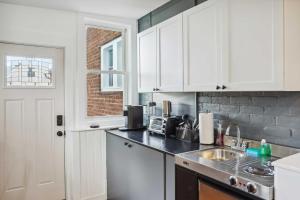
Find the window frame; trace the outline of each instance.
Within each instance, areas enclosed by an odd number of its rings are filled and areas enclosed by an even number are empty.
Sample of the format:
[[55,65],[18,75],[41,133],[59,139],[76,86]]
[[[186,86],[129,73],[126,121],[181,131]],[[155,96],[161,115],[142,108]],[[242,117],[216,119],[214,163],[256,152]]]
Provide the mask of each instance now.
[[126,105],[131,104],[136,106],[139,102],[137,86],[137,74],[136,47],[137,43],[136,38],[137,30],[136,21],[134,20],[121,19],[109,17],[93,15],[84,13],[78,14],[77,27],[77,51],[75,51],[77,59],[76,72],[74,69],[74,76],[77,77],[74,88],[75,92],[75,102],[74,107],[75,111],[74,118],[74,130],[89,129],[89,125],[97,123],[101,127],[111,128],[113,127],[124,126],[125,122],[125,117],[121,115],[119,116],[87,116],[87,92],[86,69],[86,26],[92,27],[103,28],[107,27],[110,30],[122,31],[124,39],[125,66],[126,72],[124,88],[125,92],[123,94],[123,104]]
[[[121,31],[122,35],[107,43],[99,47],[100,49],[101,63],[101,67],[103,67],[105,65],[103,57],[104,57],[104,50],[107,48],[112,46],[113,52],[113,70],[104,70],[100,69],[101,79],[101,92],[124,92],[124,88],[126,72],[125,63],[125,59],[124,61],[125,55],[125,50],[123,32],[122,33]],[[102,75],[106,75],[104,74],[121,75],[122,75],[122,87],[103,87],[102,80],[103,80]],[[122,70],[118,70],[117,68],[117,64],[114,64],[117,62],[118,58],[118,46],[117,48],[118,42],[122,42],[122,53],[121,51],[122,57],[122,61],[121,59],[122,65]]]

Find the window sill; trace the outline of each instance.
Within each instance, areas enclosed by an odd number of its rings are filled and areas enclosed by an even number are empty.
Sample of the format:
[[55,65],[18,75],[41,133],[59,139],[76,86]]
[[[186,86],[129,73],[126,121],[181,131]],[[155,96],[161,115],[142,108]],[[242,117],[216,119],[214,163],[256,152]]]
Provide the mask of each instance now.
[[82,132],[93,131],[102,130],[111,129],[123,127],[125,125],[116,125],[112,126],[101,126],[98,128],[82,127],[73,129],[73,130],[70,131],[72,132]]
[[[71,131],[85,131],[100,130],[112,128],[116,128],[121,127],[125,125],[125,117],[123,116],[105,116],[101,117],[87,117],[81,121],[80,120],[77,124]],[[91,125],[99,125],[99,128],[90,128]]]

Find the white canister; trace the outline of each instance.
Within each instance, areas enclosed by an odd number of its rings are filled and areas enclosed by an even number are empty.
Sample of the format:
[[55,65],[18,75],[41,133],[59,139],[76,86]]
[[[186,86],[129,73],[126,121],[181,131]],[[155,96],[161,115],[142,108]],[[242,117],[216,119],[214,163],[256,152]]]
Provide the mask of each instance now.
[[214,135],[213,118],[213,113],[200,113],[199,116],[199,132],[200,144],[213,144],[214,142]]

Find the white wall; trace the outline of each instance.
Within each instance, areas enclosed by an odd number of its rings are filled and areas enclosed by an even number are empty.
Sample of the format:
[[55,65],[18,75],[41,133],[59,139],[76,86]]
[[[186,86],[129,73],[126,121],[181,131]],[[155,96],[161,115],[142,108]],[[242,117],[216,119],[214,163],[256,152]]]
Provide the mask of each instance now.
[[72,68],[76,67],[76,49],[77,45],[76,40],[76,33],[77,19],[75,13],[52,10],[29,7],[20,6],[0,3],[0,42],[6,42],[46,46],[62,47],[65,48],[65,60],[66,90],[66,96],[65,101],[67,101],[65,111],[67,116],[66,125],[69,129],[73,124],[73,99],[73,78],[69,75],[75,72]]
[[36,45],[61,47],[65,48],[65,63],[66,93],[66,106],[65,110],[66,116],[66,130],[74,129],[81,127],[86,123],[95,119],[86,119],[86,85],[85,75],[83,76],[85,66],[85,48],[82,43],[82,39],[84,28],[84,23],[88,22],[90,24],[108,26],[127,29],[127,57],[126,62],[129,76],[129,86],[128,103],[133,104],[138,104],[137,85],[137,77],[134,75],[136,71],[136,36],[137,28],[135,20],[88,14],[54,10],[0,3],[0,41],[5,42],[18,43]]

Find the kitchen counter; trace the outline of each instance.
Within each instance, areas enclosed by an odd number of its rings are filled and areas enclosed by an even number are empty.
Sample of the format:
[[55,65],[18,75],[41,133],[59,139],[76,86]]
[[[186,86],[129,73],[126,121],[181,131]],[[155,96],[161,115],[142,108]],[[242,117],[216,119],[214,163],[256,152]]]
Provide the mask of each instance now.
[[117,129],[115,130],[106,130],[106,132],[123,138],[150,148],[172,155],[191,151],[208,149],[214,147],[214,145],[203,145],[196,143],[191,143],[171,138],[166,138],[162,136],[155,134],[150,134],[147,130],[129,131],[120,131]]

